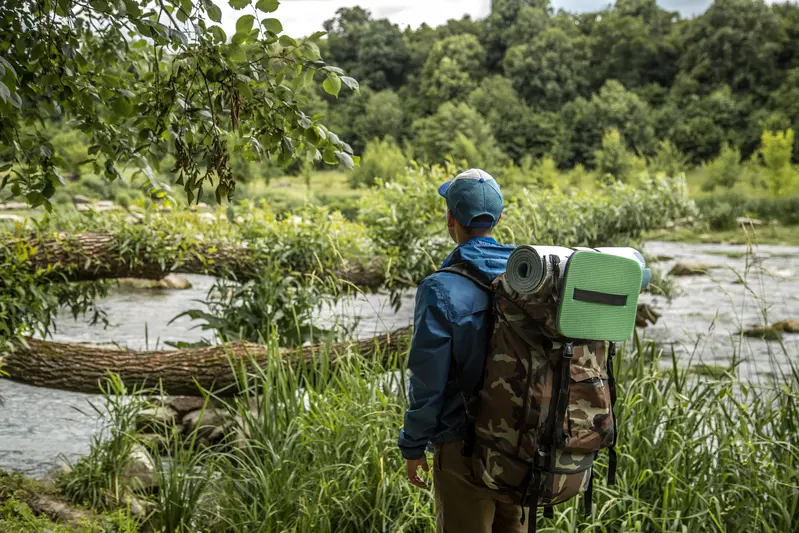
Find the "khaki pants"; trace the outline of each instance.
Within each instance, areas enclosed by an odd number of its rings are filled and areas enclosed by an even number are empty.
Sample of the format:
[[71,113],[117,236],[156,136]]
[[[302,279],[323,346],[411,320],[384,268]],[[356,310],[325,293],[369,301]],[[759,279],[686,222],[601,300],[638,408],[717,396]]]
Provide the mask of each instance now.
[[437,533],[526,533],[527,527],[521,525],[522,509],[519,505],[508,503],[488,488],[477,485],[471,473],[468,458],[461,456],[462,441],[457,441],[435,446],[434,454],[434,485],[437,525]]

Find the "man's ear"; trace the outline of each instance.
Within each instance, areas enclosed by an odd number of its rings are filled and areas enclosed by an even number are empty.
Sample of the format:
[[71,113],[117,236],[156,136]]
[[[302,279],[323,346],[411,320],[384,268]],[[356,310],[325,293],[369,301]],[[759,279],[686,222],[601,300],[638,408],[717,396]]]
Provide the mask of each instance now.
[[447,210],[447,220],[448,226],[453,226],[455,222],[455,220],[451,210]]

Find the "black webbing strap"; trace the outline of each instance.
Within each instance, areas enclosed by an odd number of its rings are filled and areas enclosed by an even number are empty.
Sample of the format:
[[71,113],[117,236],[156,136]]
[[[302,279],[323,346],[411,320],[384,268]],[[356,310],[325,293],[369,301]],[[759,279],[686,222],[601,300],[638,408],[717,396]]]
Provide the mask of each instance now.
[[611,402],[611,412],[614,431],[613,443],[609,449],[608,480],[609,485],[616,485],[617,458],[616,447],[619,429],[617,425],[617,420],[615,414],[615,405],[617,397],[616,384],[613,369],[613,359],[616,354],[616,343],[610,342],[607,357],[607,368],[609,383]]
[[[556,437],[552,448],[565,446],[567,436],[563,427],[569,400],[570,368],[573,357],[573,343],[564,343],[563,354],[560,367],[560,374],[559,389],[555,407],[555,417],[552,434]],[[550,465],[549,472],[554,474],[554,459],[555,455],[551,450]]]
[[575,288],[573,294],[573,300],[592,303],[596,303],[605,305],[623,307],[627,304],[627,295],[620,295],[586,290]]
[[592,514],[593,502],[593,487],[594,475],[592,470],[587,489],[584,495],[584,510],[586,518],[590,518]]
[[544,512],[543,514],[545,519],[553,519],[554,517],[554,512],[553,507],[549,506],[544,508]]
[[537,529],[537,516],[539,496],[540,496],[539,488],[536,488],[532,494],[528,520],[528,533],[536,533]]

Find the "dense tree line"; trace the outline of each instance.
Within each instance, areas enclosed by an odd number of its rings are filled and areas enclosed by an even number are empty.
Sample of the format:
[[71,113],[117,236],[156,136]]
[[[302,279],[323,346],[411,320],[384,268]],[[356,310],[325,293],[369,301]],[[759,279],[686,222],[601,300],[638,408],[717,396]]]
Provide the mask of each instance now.
[[313,104],[316,111],[327,115],[327,123],[361,153],[369,140],[392,136],[411,157],[424,162],[437,162],[448,156],[494,165],[551,157],[561,169],[581,164],[594,169],[604,136],[615,129],[626,146],[642,158],[655,159],[663,150],[683,153],[689,165],[714,159],[726,145],[736,149],[745,159],[757,151],[764,130],[799,129],[799,5],[787,3],[770,5],[761,0],[717,0],[701,15],[687,20],[658,6],[655,0],[619,0],[609,8],[593,13],[555,12],[548,0],[493,0],[491,14],[483,20],[452,20],[442,26],[402,30],[387,20],[374,18],[362,7],[342,8],[325,25],[329,37],[322,44],[322,55],[361,81],[361,93],[333,98],[320,92]]

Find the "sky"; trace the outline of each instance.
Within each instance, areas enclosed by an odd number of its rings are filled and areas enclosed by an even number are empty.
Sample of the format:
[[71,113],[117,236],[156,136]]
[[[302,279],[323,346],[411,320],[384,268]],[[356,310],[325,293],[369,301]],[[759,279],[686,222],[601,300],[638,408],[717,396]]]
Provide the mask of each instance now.
[[[321,30],[324,21],[333,17],[339,8],[359,5],[371,11],[374,18],[387,18],[403,27],[407,25],[416,27],[425,22],[431,26],[437,26],[453,18],[458,19],[467,14],[475,18],[485,17],[489,12],[490,0],[281,0],[281,5],[275,15],[283,24],[285,33],[295,37],[305,36]],[[712,0],[660,0],[659,4],[666,9],[680,11],[685,17],[703,12]],[[613,0],[551,0],[554,9],[563,8],[569,11],[595,11],[603,8],[610,4]],[[225,0],[216,3],[223,8],[225,29],[234,30],[236,18],[250,11],[237,12],[228,6]]]

